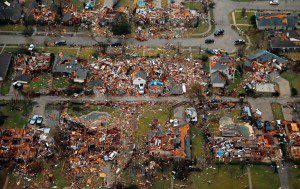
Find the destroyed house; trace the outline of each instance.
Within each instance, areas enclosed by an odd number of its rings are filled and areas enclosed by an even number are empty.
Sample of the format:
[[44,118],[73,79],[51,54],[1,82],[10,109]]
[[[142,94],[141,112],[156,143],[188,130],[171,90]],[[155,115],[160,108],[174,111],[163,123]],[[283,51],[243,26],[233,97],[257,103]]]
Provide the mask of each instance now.
[[270,49],[274,50],[291,51],[300,51],[300,31],[298,30],[293,30],[289,31],[277,31],[269,32],[270,44]]
[[87,75],[89,71],[88,68],[83,67],[78,61],[79,60],[75,59],[63,54],[61,51],[58,56],[57,55],[53,64],[52,71],[53,74],[64,75],[65,75],[73,79],[74,82],[81,83],[85,82]]
[[63,15],[62,20],[62,24],[65,25],[70,26],[79,25],[81,23],[81,19],[79,13],[77,11],[76,6],[72,4],[73,5],[68,6],[68,5],[65,6]]
[[228,56],[223,56],[225,57],[221,57],[215,62],[216,61],[211,61],[210,64],[210,74],[211,74],[218,71],[222,73],[227,79],[231,79],[235,77],[234,76],[236,68],[236,64],[234,59]]
[[4,54],[0,54],[0,82],[4,81],[6,77],[7,72],[11,62],[12,55],[7,53],[2,53]]
[[297,13],[293,13],[273,12],[257,12],[256,15],[256,20],[257,28],[261,30],[266,30],[270,29],[275,30],[293,30],[299,28],[299,14]]
[[36,147],[33,142],[33,135],[31,134],[25,133],[27,132],[23,129],[1,129],[0,132],[0,147],[1,145],[0,154],[0,160],[4,161],[13,160],[27,160],[32,159],[35,157],[36,153]]
[[51,58],[50,53],[33,53],[30,55],[22,54],[18,54],[16,58],[15,59],[15,63],[14,68],[16,72],[17,73],[23,74],[25,73],[30,74],[43,71],[48,71],[50,67],[50,62]]
[[23,11],[20,3],[16,0],[14,1],[9,3],[8,1],[1,1],[0,4],[0,21],[6,22],[10,22],[17,23],[21,19]]
[[287,60],[276,55],[265,50],[260,50],[253,54],[248,55],[247,59],[253,62],[251,63],[258,63],[264,65],[270,65],[278,67],[278,66],[280,67],[285,66],[288,61],[289,60]]
[[168,158],[183,159],[187,158],[188,160],[191,156],[190,147],[189,124],[186,125],[177,127],[169,128],[165,135],[164,135],[160,129],[150,131],[150,133],[148,133],[149,141],[149,153],[151,156],[163,158]]

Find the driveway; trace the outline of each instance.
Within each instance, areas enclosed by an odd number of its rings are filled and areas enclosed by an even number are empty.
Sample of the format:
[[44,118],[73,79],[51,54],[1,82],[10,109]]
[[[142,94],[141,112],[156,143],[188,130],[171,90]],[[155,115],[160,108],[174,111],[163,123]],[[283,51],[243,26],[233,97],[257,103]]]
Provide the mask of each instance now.
[[291,91],[289,81],[281,77],[279,74],[272,72],[270,75],[272,81],[278,84],[280,93],[281,98],[282,97],[291,97]]
[[258,99],[248,99],[248,103],[249,103],[251,107],[253,112],[257,109],[262,112],[261,119],[262,117],[262,121],[270,121],[274,120],[274,118],[271,107],[271,102],[261,98],[256,98]]

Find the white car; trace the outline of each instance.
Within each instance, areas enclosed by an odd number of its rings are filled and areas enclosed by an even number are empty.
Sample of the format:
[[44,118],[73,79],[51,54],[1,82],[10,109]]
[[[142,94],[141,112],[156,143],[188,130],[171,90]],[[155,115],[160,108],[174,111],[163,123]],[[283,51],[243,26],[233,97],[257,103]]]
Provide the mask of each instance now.
[[109,154],[108,159],[111,160],[112,160],[116,157],[117,153],[118,152],[114,151],[113,152]]
[[271,0],[270,3],[270,5],[279,5],[279,0]]
[[35,115],[30,119],[29,124],[34,125],[36,122],[39,116],[37,115]]
[[140,84],[138,88],[138,92],[140,95],[144,94],[144,85],[142,84]]
[[41,124],[43,120],[43,117],[42,116],[38,116],[37,120],[36,118],[36,123],[39,124]]
[[175,119],[174,120],[170,120],[170,121],[173,125],[175,127],[179,126],[179,120]]
[[32,51],[33,50],[35,46],[32,44],[31,43],[28,49],[30,51]]

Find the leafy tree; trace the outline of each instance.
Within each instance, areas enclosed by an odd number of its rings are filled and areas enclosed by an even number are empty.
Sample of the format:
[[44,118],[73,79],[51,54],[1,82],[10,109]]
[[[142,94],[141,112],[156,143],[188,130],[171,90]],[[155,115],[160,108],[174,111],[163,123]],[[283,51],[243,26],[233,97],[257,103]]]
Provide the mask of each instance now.
[[26,36],[31,36],[33,34],[34,30],[32,26],[25,26],[27,27],[23,30],[23,34]]
[[125,14],[124,13],[120,13],[116,20],[112,26],[112,31],[114,35],[123,35],[130,34],[131,32],[131,25],[129,20],[127,19]]
[[28,15],[28,16],[24,18],[24,25],[27,26],[31,26],[35,24],[36,22],[32,14]]
[[296,88],[292,87],[291,90],[291,95],[293,96],[297,96],[298,94],[298,92]]
[[254,15],[253,14],[250,18],[251,26],[252,24],[254,28],[257,28],[256,21],[256,16]]

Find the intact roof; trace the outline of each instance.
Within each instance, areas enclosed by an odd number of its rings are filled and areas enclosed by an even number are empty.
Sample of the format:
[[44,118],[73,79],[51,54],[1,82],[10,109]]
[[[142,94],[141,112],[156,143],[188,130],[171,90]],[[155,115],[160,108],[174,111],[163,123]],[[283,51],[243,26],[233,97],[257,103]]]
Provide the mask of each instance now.
[[278,26],[291,27],[295,27],[299,18],[297,14],[295,13],[291,13],[273,12],[258,12],[257,11],[256,16],[258,27],[265,27],[269,26],[274,27]]
[[32,77],[28,74],[21,74],[17,76],[14,78],[14,81],[22,81],[27,82],[27,83],[31,81]]
[[139,77],[145,80],[147,79],[147,74],[143,71],[140,70],[140,71],[134,73],[134,77],[137,78]]
[[265,50],[260,50],[258,51],[254,54],[252,54],[248,55],[248,59],[253,60],[257,60],[261,62],[265,62],[274,60],[275,58],[278,63],[283,63],[287,62],[287,60],[276,55]]
[[221,72],[217,71],[213,73],[212,73],[210,77],[211,84],[212,83],[219,83],[226,84],[226,79]]
[[5,5],[4,3],[0,3],[0,19],[3,20],[8,20],[17,21],[21,18],[22,12],[22,8],[20,3],[17,2],[19,1],[13,1],[15,2],[11,2],[10,6]]
[[211,69],[214,70],[224,71],[225,70],[234,65],[231,63],[236,62],[230,58],[231,57],[225,56],[223,57],[222,57],[213,65]]
[[11,61],[12,55],[8,53],[2,53],[4,54],[0,54],[0,77],[4,78],[2,79],[4,80],[6,76],[6,74],[7,72]]
[[300,48],[300,31],[296,30],[293,30],[289,31],[282,31],[270,32],[271,37],[270,38],[270,44],[271,48]]

